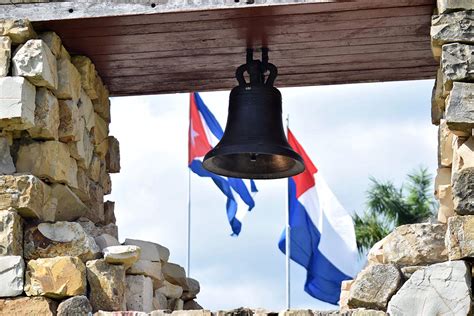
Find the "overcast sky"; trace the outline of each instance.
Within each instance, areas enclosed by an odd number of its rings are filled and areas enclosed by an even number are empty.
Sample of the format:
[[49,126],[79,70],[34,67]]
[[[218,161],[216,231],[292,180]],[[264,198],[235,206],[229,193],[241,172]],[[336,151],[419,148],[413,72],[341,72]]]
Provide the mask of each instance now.
[[[433,175],[436,168],[436,128],[430,124],[430,102],[433,80],[386,83],[346,85],[282,89],[284,115],[290,113],[290,127],[345,208],[351,212],[365,210],[365,193],[371,176],[401,184],[407,173],[420,166],[427,166]],[[112,175],[113,192],[109,199],[116,201],[116,213],[120,239],[131,238],[150,240],[168,247],[171,253],[170,261],[186,266],[186,224],[188,179],[187,156],[187,143],[189,94],[113,98],[111,133],[120,140],[122,173]],[[199,303],[209,310],[232,309],[240,306],[265,308],[277,311],[285,308],[285,259],[276,246],[284,226],[286,180],[257,181],[256,208],[246,217],[240,237],[231,237],[225,209],[225,198],[211,180],[192,175],[192,255],[191,276],[201,282],[201,292],[198,296]],[[292,268],[292,308],[329,309],[335,307],[312,298],[303,291],[305,270],[293,263]],[[226,121],[229,92],[200,93],[204,101],[224,127]]]

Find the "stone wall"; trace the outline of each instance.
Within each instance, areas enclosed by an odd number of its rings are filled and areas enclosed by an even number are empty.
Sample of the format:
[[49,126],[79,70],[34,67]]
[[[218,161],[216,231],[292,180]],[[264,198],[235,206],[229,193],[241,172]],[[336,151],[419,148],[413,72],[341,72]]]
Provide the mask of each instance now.
[[426,223],[401,226],[373,247],[369,253],[367,267],[352,281],[345,282],[342,287],[341,300],[341,311],[363,307],[381,311],[391,315],[471,315],[473,311],[472,307],[471,272],[474,253],[474,139],[473,135],[474,121],[474,0],[438,0],[438,14],[433,16],[431,29],[432,49],[435,59],[440,62],[432,97],[432,123],[439,126],[438,169],[435,181],[435,195],[439,202],[437,223]]
[[0,20],[0,315],[86,315],[93,312],[103,316],[112,311],[135,311],[159,315],[164,312],[150,312],[157,310],[175,311],[186,309],[202,309],[195,300],[200,288],[197,281],[187,277],[183,268],[168,261],[170,252],[167,248],[152,242],[128,239],[121,245],[118,240],[118,228],[115,223],[114,202],[103,200],[112,190],[110,174],[120,172],[119,141],[109,134],[110,104],[108,92],[90,59],[84,56],[71,56],[55,33],[49,32],[37,34],[27,20]]

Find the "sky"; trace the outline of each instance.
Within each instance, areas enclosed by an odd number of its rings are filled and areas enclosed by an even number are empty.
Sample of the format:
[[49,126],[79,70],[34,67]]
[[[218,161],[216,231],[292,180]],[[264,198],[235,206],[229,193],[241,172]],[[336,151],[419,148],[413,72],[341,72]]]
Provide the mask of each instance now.
[[[237,308],[241,306],[279,311],[285,309],[285,257],[276,246],[285,225],[285,212],[286,180],[257,180],[258,193],[255,197],[256,206],[245,218],[239,237],[232,237],[225,210],[226,198],[209,178],[201,178],[194,174],[190,175],[187,166],[187,142],[189,106],[189,94],[168,95],[112,98],[112,122],[109,131],[120,141],[121,159],[121,173],[112,175],[113,193],[106,198],[114,201],[120,240],[127,238],[141,239],[156,242],[171,249],[170,261],[186,266],[186,222],[189,178],[191,182],[192,219],[191,232],[191,276],[201,283],[201,292],[196,300],[207,309],[216,310]],[[283,117],[289,115],[290,127],[344,207],[351,213],[365,211],[365,199],[370,177],[402,184],[408,173],[421,166],[427,167],[431,173],[435,174],[437,162],[437,129],[431,124],[430,107],[432,80],[343,85],[280,89],[283,96]],[[338,307],[314,299],[304,292],[305,270],[293,262],[291,266],[291,292],[292,308],[333,309]],[[229,91],[201,93],[202,98],[224,128],[226,122]]]

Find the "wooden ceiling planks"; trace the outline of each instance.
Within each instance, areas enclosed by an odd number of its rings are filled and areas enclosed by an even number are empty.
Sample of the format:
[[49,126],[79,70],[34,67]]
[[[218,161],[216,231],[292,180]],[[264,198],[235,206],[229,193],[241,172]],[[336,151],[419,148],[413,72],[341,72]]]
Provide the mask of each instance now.
[[275,84],[279,87],[422,79],[435,77],[436,63],[431,56],[429,31],[431,15],[435,6],[434,0],[401,0],[397,1],[375,0],[357,0],[348,2],[290,4],[266,7],[252,7],[199,11],[186,11],[133,16],[99,17],[85,19],[44,21],[35,23],[38,28],[56,31],[62,38],[65,46],[73,53],[84,54],[92,59],[112,94],[118,96],[216,90],[227,90],[236,85],[234,74],[236,67],[245,61],[245,48],[249,46],[257,48],[266,45],[270,50],[270,61],[278,67],[280,73]]

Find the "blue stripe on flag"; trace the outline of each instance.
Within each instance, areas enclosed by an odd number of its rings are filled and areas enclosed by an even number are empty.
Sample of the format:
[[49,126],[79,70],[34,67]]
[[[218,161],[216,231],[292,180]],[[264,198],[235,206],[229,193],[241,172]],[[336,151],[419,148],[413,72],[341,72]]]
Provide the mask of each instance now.
[[[321,235],[313,223],[304,207],[296,198],[296,186],[294,180],[289,177],[289,202],[291,235],[290,236],[290,258],[307,269],[307,278],[305,284],[305,291],[312,296],[320,300],[333,304],[337,304],[340,296],[341,281],[353,279],[342,272],[327,259],[321,252],[318,247]],[[284,230],[278,245],[281,251],[285,254],[285,244],[286,238]]]
[[200,96],[197,92],[194,93],[196,104],[196,105],[204,120],[205,120],[205,124],[209,127],[209,129],[218,140],[222,139],[223,134],[223,130],[215,117],[204,103]]

